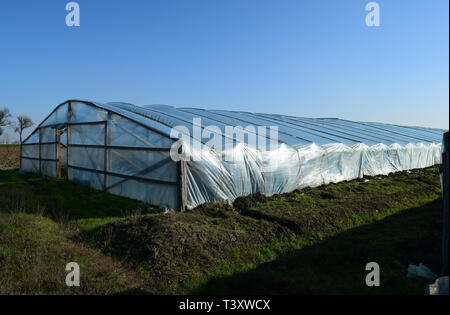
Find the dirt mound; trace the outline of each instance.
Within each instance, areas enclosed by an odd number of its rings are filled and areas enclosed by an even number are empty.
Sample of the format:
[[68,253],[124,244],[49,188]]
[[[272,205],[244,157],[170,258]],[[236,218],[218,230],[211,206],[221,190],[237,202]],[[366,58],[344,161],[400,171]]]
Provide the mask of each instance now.
[[236,210],[240,211],[244,211],[257,206],[259,202],[260,203],[266,202],[269,198],[262,194],[258,193],[257,194],[253,194],[248,196],[239,197],[233,202],[233,206]]
[[293,235],[289,230],[279,225],[239,215],[222,204],[201,206],[198,210],[185,213],[160,214],[143,216],[117,221],[93,231],[86,233],[82,238],[93,246],[101,248],[104,252],[125,261],[140,271],[140,275],[151,282],[150,293],[182,293],[194,288],[198,283],[205,281],[219,270],[227,272],[235,272],[237,260],[244,266],[255,266],[268,258],[261,255],[260,248],[278,237]]
[[0,170],[3,170],[17,168],[20,166],[20,147],[17,145],[0,145]]
[[404,207],[415,206],[415,200],[423,198],[429,199],[440,195],[439,171],[437,167],[392,173],[388,176],[383,175],[366,177],[334,184],[322,185],[315,188],[307,188],[284,194],[280,194],[269,197],[260,194],[256,194],[237,198],[232,206],[242,215],[270,222],[274,222],[291,230],[298,235],[305,236],[320,234],[335,233],[366,220],[370,221],[373,217],[386,215],[394,209]]
[[214,217],[227,218],[229,215],[233,210],[233,209],[226,200],[222,202],[212,203],[206,203],[199,206],[193,210],[187,212],[190,212],[204,215]]

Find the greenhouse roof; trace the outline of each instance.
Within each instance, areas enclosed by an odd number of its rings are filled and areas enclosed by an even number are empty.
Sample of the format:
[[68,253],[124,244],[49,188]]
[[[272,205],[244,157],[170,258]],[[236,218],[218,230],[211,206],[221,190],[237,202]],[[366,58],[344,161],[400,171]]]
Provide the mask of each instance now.
[[359,143],[363,143],[370,146],[381,143],[388,145],[395,143],[403,145],[410,143],[441,143],[444,130],[431,128],[403,126],[373,122],[360,122],[334,118],[306,118],[275,114],[253,113],[241,111],[211,110],[196,108],[177,108],[166,105],[147,105],[142,107],[131,104],[113,102],[115,103],[94,103],[107,110],[114,111],[122,115],[156,129],[169,136],[171,129],[183,125],[192,131],[194,118],[201,118],[203,128],[210,125],[219,127],[225,135],[225,126],[256,126],[278,126],[278,141],[294,147],[315,143],[321,145],[332,143],[343,143],[347,145],[353,145]]

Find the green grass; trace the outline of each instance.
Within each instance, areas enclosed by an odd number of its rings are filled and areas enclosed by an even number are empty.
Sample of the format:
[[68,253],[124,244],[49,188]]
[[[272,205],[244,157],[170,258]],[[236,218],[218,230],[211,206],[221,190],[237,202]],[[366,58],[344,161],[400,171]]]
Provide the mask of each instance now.
[[[437,199],[422,206],[402,211],[374,222],[356,227],[314,243],[293,245],[294,250],[251,270],[229,276],[214,278],[195,292],[202,294],[396,294],[423,294],[426,283],[423,279],[406,279],[408,265],[423,263],[437,273],[441,270],[440,259],[442,228],[442,202]],[[373,261],[379,264],[381,272],[381,287],[366,287],[364,280],[366,275],[365,264]]]
[[[69,240],[59,226],[49,219],[40,216],[25,214],[0,214],[0,294],[111,294],[134,289],[142,284],[134,273],[117,262],[95,250],[84,247]],[[76,262],[80,265],[82,286],[70,288],[65,285],[66,272],[64,267],[70,262]]]
[[66,180],[44,180],[38,175],[34,174],[0,170],[0,210],[4,212],[22,212],[43,215],[63,225],[70,224],[73,228],[90,229],[108,223],[116,219],[138,214],[145,214],[158,212],[159,210],[130,199],[123,198],[71,183]]
[[[426,169],[362,179],[297,191],[268,198],[260,195],[238,198],[232,208],[225,203],[203,205],[190,212],[165,214],[137,202],[72,184],[66,181],[42,181],[37,175],[0,171],[0,278],[7,277],[7,285],[0,283],[0,293],[98,293],[102,294],[126,292],[160,294],[215,293],[311,294],[423,294],[425,282],[406,280],[407,264],[423,262],[435,271],[439,270],[442,202],[438,169],[434,167]],[[78,259],[85,273],[81,288],[77,292],[60,286],[65,281],[64,268],[69,259]],[[382,285],[378,288],[367,288],[364,283],[365,265],[372,260],[381,265]],[[32,276],[31,283],[24,287],[20,284],[32,261],[37,263],[40,276]]]
[[0,149],[4,147],[18,147],[21,145],[17,144],[0,144]]

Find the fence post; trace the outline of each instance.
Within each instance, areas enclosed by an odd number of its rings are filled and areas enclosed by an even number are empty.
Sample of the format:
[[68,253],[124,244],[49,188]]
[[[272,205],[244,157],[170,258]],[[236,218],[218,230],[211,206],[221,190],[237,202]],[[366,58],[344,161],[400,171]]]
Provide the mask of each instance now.
[[441,275],[448,275],[448,259],[449,243],[448,245],[449,233],[448,227],[449,221],[449,206],[448,202],[449,190],[449,132],[445,132],[443,138],[443,149],[441,165],[441,174],[442,178],[441,182],[442,186],[444,210],[443,213],[443,225],[442,248],[442,268]]

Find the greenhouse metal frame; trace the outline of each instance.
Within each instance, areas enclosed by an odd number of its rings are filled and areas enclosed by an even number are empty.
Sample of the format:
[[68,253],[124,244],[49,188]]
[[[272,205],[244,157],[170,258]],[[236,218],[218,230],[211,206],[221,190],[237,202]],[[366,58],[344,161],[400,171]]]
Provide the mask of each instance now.
[[[146,200],[157,206],[163,206],[173,209],[182,210],[185,206],[182,181],[182,161],[175,163],[169,156],[170,146],[162,147],[147,146],[113,145],[108,132],[108,120],[70,122],[69,120],[46,124],[45,122],[61,108],[66,105],[69,118],[72,111],[73,104],[83,104],[105,112],[107,117],[111,117],[112,111],[94,103],[85,101],[71,100],[58,105],[24,142],[21,149],[21,168],[26,171],[39,173],[51,177],[61,177],[61,169],[67,167],[69,180],[109,192],[129,180],[165,186],[175,187],[176,195],[175,202],[159,202],[155,200]],[[107,153],[112,150],[118,150],[150,152],[160,152],[167,155],[165,159],[159,161],[135,174],[118,173],[111,171],[111,165],[109,161],[111,154]],[[81,167],[77,161],[70,163],[71,150],[78,148],[93,150],[99,149],[103,151],[102,156],[103,162],[96,161],[95,166],[102,165],[104,167]],[[74,127],[87,127],[89,126],[103,126],[95,129],[101,129],[103,143],[78,143],[71,141],[74,131]],[[176,172],[176,180],[167,180],[138,176],[142,173],[148,172],[171,163]],[[151,127],[118,111],[114,111],[114,114],[152,132],[165,138],[169,138],[169,135]],[[102,176],[102,186],[81,180],[72,171],[78,171],[98,174]],[[54,141],[47,141],[54,136],[46,135],[44,130],[55,130]],[[119,177],[120,181],[113,183],[108,183],[108,177]],[[67,143],[60,142],[63,134],[67,134]],[[38,165],[31,166],[27,165],[27,161],[36,161]],[[27,150],[36,146],[40,147],[38,153],[34,150]],[[116,194],[126,197],[134,197],[120,192]],[[38,141],[33,141],[33,136],[38,134]],[[51,146],[50,150],[43,150],[47,146]]]
[[[352,179],[366,175],[388,174],[392,172],[431,166],[440,162],[441,145],[443,130],[419,127],[409,127],[377,123],[356,122],[332,118],[305,118],[283,115],[276,115],[193,108],[176,108],[165,105],[151,105],[142,107],[125,103],[99,103],[77,100],[69,100],[57,106],[21,145],[21,170],[59,178],[66,169],[70,181],[118,195],[142,201],[165,209],[180,210],[194,207],[206,202],[225,200],[232,201],[238,197],[254,193],[270,195],[292,191],[299,188]],[[260,128],[273,125],[277,127],[276,150],[264,152],[257,147],[246,146],[239,140],[217,131],[208,132],[219,137],[225,145],[219,151],[195,133],[194,118],[200,118],[207,125],[215,125],[219,131],[224,131],[227,126],[237,127],[242,125]],[[184,136],[188,136],[192,142],[198,144],[202,153],[200,160],[174,161],[170,154],[171,147]],[[272,134],[254,135],[251,130],[248,135],[255,136],[260,143],[273,140]],[[239,162],[223,160],[227,150],[240,157]],[[174,128],[178,135],[173,137]],[[275,168],[266,167],[277,164]]]

